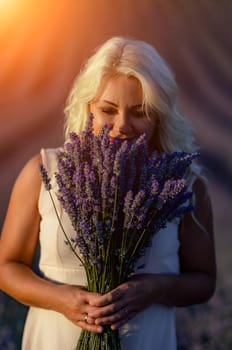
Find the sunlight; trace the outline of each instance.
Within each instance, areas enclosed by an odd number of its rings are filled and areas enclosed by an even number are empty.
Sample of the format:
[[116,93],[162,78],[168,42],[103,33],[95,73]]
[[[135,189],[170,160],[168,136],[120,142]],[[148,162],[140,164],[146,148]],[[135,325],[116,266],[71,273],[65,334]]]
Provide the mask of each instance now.
[[9,23],[9,21],[12,21],[17,16],[17,12],[22,8],[22,0],[0,0],[0,17],[1,25],[4,23]]
[[15,3],[16,5],[17,0],[0,0],[0,10],[2,15],[2,11],[8,11],[14,9]]

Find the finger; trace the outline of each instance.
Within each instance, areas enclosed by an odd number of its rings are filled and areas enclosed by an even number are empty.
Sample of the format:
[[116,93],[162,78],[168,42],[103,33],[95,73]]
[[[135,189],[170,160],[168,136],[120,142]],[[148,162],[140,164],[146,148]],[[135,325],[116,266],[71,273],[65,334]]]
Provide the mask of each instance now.
[[134,312],[130,312],[127,316],[126,318],[122,319],[119,321],[112,324],[111,323],[111,328],[112,330],[116,330],[120,328],[125,324],[137,314]]
[[101,318],[103,317],[112,315],[116,313],[121,309],[123,308],[125,301],[121,300],[120,300],[116,302],[105,306],[99,307],[96,308],[88,311],[89,316],[95,319],[97,318]]
[[100,307],[105,306],[117,301],[118,300],[124,295],[125,291],[125,289],[120,286],[115,289],[103,295],[100,295],[93,297],[89,303],[91,305]]
[[94,325],[95,323],[95,319],[91,317],[88,315],[87,314],[87,319],[86,317],[85,322],[91,325]]
[[103,331],[103,327],[99,325],[94,324],[90,324],[84,321],[77,321],[76,324],[83,329],[88,331],[91,332],[98,333],[102,333]]
[[115,313],[105,317],[96,318],[95,323],[95,324],[104,326],[105,325],[109,325],[117,324],[123,321],[125,323],[130,317],[131,312],[130,311],[127,307],[123,307]]
[[96,298],[97,301],[100,297],[101,298],[102,295],[99,293],[95,293],[86,291],[82,291],[84,300],[85,302],[91,305],[94,305],[93,302]]
[[80,315],[81,319],[80,319],[76,322],[79,327],[81,327],[81,328],[91,332],[99,333],[103,332],[103,327],[100,325],[96,325],[95,323],[95,319],[91,318],[87,313],[83,313],[85,314]]

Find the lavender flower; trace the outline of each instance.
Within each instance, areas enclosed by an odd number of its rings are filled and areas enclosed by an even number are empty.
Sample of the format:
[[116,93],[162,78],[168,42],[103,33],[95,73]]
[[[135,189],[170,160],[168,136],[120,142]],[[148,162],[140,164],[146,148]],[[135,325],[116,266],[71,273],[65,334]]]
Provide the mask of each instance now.
[[[84,131],[79,135],[71,132],[69,141],[64,145],[64,149],[57,155],[57,170],[55,177],[58,187],[57,197],[69,217],[75,232],[75,237],[70,240],[64,230],[66,240],[75,254],[77,246],[80,254],[79,258],[82,262],[86,272],[89,291],[104,293],[114,288],[127,279],[133,271],[139,258],[146,253],[146,249],[150,246],[152,237],[170,221],[185,214],[192,209],[189,200],[192,194],[188,190],[188,183],[184,177],[191,163],[199,154],[195,153],[191,154],[184,152],[163,153],[159,155],[156,151],[150,155],[144,134],[135,141],[131,141],[116,139],[110,143],[109,134],[109,129],[106,125],[98,136],[93,135],[93,116],[91,115]],[[104,349],[103,340],[114,350],[120,350],[120,342],[118,333],[109,330],[103,335],[82,331],[78,344],[77,349],[82,350],[92,347],[92,343],[99,350]],[[40,173],[47,190],[51,189],[50,179],[44,166],[40,164]]]
[[43,181],[44,185],[46,190],[50,191],[52,187],[51,184],[51,180],[48,175],[48,173],[43,164],[39,164],[38,166],[42,181]]

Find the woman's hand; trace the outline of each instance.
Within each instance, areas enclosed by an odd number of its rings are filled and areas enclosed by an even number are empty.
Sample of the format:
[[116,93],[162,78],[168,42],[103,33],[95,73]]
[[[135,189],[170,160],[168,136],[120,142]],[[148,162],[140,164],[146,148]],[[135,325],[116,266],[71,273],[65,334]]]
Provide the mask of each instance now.
[[98,311],[99,307],[90,305],[93,304],[95,299],[101,297],[100,294],[88,292],[85,288],[81,286],[65,285],[59,285],[58,288],[59,297],[57,305],[56,310],[64,315],[68,319],[73,323],[78,326],[85,330],[92,332],[100,333],[103,331],[103,327],[100,325],[95,323],[95,318],[89,316],[90,313],[94,313]]
[[133,318],[136,314],[151,305],[154,301],[154,295],[159,293],[155,289],[155,275],[151,274],[139,274],[133,276],[127,281],[108,293],[91,298],[90,304],[98,307],[89,311],[89,317],[95,320],[95,325],[111,325],[111,329],[117,329],[126,323],[129,319]]

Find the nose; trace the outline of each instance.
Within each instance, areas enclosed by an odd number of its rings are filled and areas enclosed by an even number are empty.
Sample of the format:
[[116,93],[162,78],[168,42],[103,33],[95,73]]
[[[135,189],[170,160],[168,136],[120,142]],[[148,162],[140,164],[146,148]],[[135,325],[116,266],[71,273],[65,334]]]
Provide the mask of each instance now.
[[123,137],[132,137],[133,129],[130,117],[128,112],[124,111],[122,111],[116,116],[112,131],[114,135],[113,135],[114,137],[118,136]]

